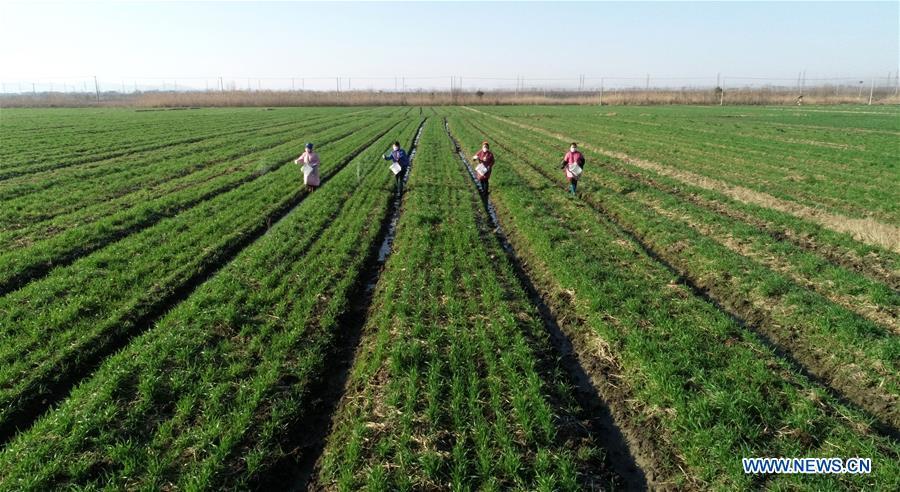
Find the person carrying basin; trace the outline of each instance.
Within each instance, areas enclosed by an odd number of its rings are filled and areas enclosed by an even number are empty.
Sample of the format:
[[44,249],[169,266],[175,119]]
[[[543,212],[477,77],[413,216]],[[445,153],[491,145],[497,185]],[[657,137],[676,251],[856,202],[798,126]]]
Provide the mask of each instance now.
[[384,160],[394,161],[390,168],[395,175],[396,191],[398,195],[402,193],[403,184],[403,180],[408,170],[409,164],[409,157],[404,149],[400,145],[400,141],[395,141],[392,146],[392,153],[383,155]]
[[481,150],[473,156],[473,160],[477,163],[475,170],[476,178],[480,182],[482,194],[486,196],[489,192],[489,181],[491,174],[492,168],[495,162],[495,158],[489,147],[489,143],[485,140],[482,144]]
[[319,166],[320,160],[318,153],[313,151],[313,143],[306,143],[304,152],[294,161],[301,166],[304,178],[304,184],[306,185],[308,192],[314,191],[320,184]]
[[569,194],[576,195],[578,180],[580,179],[585,161],[583,154],[578,149],[577,143],[572,142],[569,150],[565,155],[561,163],[561,169],[564,169],[566,178],[568,183]]

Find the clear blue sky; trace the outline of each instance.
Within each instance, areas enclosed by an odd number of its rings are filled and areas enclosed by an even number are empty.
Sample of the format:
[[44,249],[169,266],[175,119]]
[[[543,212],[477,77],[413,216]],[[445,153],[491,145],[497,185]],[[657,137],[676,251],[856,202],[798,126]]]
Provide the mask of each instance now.
[[726,3],[285,3],[127,3],[3,4],[0,14],[0,80],[96,75],[109,80],[136,77],[235,77],[275,77],[328,76],[357,77],[357,85],[376,84],[360,77],[462,76],[465,84],[490,84],[473,77],[529,77],[626,76],[715,77],[717,74],[794,78],[805,68],[808,77],[883,77],[898,71],[900,52],[900,9],[897,1],[872,3]]

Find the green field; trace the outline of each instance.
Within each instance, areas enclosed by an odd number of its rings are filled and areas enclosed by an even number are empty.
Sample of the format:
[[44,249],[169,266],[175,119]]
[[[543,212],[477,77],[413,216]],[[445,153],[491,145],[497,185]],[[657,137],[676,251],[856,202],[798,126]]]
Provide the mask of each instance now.
[[[730,107],[493,106],[421,108],[262,108],[137,111],[129,109],[2,109],[0,119],[0,490],[96,489],[187,490],[612,490],[645,488],[679,490],[899,490],[900,474],[900,109],[894,106]],[[744,474],[741,458],[872,458],[871,474]],[[497,157],[488,199],[483,199],[470,175],[468,159],[486,139]],[[414,155],[406,189],[399,198],[383,155],[397,139]],[[567,195],[559,160],[574,140],[588,159],[576,196]],[[293,160],[313,141],[322,157],[322,187],[309,193]]]

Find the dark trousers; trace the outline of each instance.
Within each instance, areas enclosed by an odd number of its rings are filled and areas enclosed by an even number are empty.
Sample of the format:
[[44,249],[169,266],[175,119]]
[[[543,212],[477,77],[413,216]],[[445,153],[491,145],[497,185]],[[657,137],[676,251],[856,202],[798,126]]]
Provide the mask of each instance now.
[[403,167],[400,172],[395,175],[395,181],[396,193],[401,194],[403,190],[403,183],[405,175],[408,171],[408,167]]
[[486,195],[489,193],[489,179],[485,179],[479,181],[481,185],[481,192]]

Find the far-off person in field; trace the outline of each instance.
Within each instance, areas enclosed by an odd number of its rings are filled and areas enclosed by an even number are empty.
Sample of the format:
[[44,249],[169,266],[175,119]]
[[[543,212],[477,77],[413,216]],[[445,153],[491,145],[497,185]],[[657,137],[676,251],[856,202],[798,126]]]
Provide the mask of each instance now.
[[294,162],[302,166],[304,177],[304,182],[309,192],[314,191],[320,184],[319,166],[320,162],[318,153],[314,152],[312,143],[305,144],[305,152],[298,157]]
[[486,196],[489,192],[489,181],[495,160],[493,153],[489,150],[489,143],[486,141],[482,143],[482,149],[473,156],[473,160],[477,163],[475,171],[476,177],[480,183],[482,192]]
[[569,185],[569,193],[575,195],[577,191],[577,186],[585,161],[583,154],[578,149],[576,142],[571,143],[569,151],[565,155],[561,163],[561,169],[564,169],[566,178]]
[[409,158],[405,150],[400,145],[400,141],[395,141],[392,146],[392,152],[389,154],[383,155],[383,159],[392,161],[399,166],[400,170],[395,173],[396,194],[402,194],[403,182],[404,177],[407,172],[409,165]]

